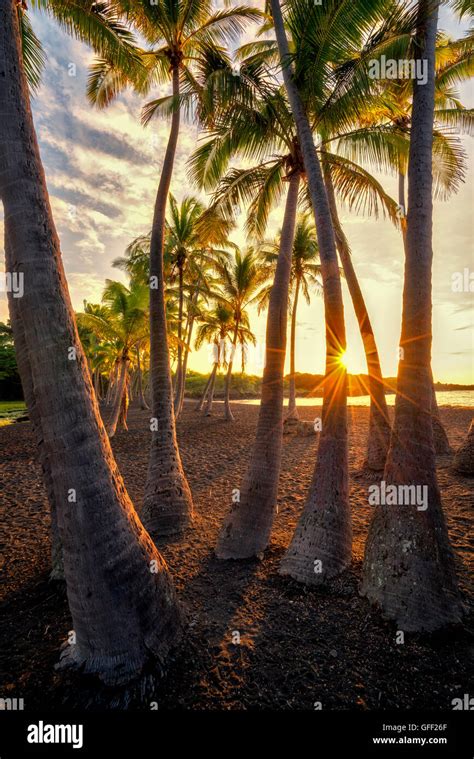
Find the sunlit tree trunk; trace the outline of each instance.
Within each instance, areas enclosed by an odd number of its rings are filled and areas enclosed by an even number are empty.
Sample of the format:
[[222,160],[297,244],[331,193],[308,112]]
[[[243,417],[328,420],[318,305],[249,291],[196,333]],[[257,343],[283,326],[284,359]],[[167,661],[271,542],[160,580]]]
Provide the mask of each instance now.
[[97,368],[94,373],[94,390],[96,394],[96,397],[99,403],[103,399],[101,398],[100,385],[100,370]]
[[206,404],[203,408],[203,413],[207,416],[211,416],[212,412],[214,397],[214,393],[216,377],[219,364],[217,361],[214,366],[212,375],[211,376],[211,382],[208,391]]
[[31,374],[34,379],[34,395],[57,508],[57,522],[63,550],[66,585],[75,638],[63,651],[62,665],[77,666],[111,684],[126,682],[138,676],[153,656],[162,664],[176,642],[181,625],[179,612],[167,567],[139,520],[118,471],[101,418],[74,319],[32,119],[27,84],[23,66],[16,0],[0,0],[0,99],[2,118],[0,137],[0,198],[4,209],[6,244],[12,269],[24,275],[24,296],[18,299],[18,318],[22,325]]
[[286,90],[297,129],[300,147],[303,157],[317,232],[323,282],[326,328],[326,365],[321,433],[315,470],[305,506],[289,548],[283,559],[280,572],[308,584],[318,584],[340,572],[350,564],[352,533],[348,495],[347,416],[347,377],[341,358],[346,346],[342,292],[333,226],[323,177],[307,115],[293,77],[289,51],[279,0],[270,0]]
[[[230,396],[233,362],[234,361],[238,337],[239,321],[237,321],[235,327],[234,333],[232,341],[229,361],[225,380],[224,397],[224,418],[229,421],[234,421],[234,417],[230,405]],[[212,407],[212,400],[211,405],[207,412],[209,414]]]
[[145,410],[149,409],[149,407],[144,396],[143,389],[143,377],[141,364],[140,351],[140,345],[136,346],[137,368],[137,376],[138,398],[141,410]]
[[300,286],[300,279],[298,276],[295,283],[295,292],[292,306],[290,340],[290,374],[289,385],[288,418],[299,418],[296,402],[296,380],[295,376],[296,368],[295,358],[296,344],[296,334],[297,314]]
[[[431,415],[435,453],[441,455],[451,453],[451,449],[446,431],[441,421],[437,401],[432,372],[431,374],[432,396]],[[399,205],[401,216],[401,223],[404,248],[406,254],[407,235],[405,187],[406,183],[406,169],[401,165],[399,172]]]
[[183,338],[183,317],[184,295],[183,268],[182,264],[178,264],[179,276],[179,295],[178,318],[178,341],[177,364],[177,368],[174,401],[174,410],[176,419],[179,415],[181,402],[181,393],[183,382],[183,348],[182,344]]
[[350,250],[347,239],[340,223],[330,169],[323,155],[323,169],[336,240],[336,244],[361,334],[366,359],[369,382],[370,403],[369,432],[365,464],[370,470],[383,471],[385,465],[390,439],[390,423],[382,373],[378,351],[373,330],[362,292],[354,269]]
[[260,554],[268,545],[276,507],[280,469],[283,428],[283,388],[288,312],[288,297],[297,209],[300,174],[295,171],[290,180],[281,235],[279,252],[273,284],[271,290],[267,317],[265,365],[263,377],[261,399],[256,434],[249,466],[243,480],[238,502],[234,503],[225,520],[218,539],[216,554],[219,558],[227,559],[246,558]]
[[446,431],[441,421],[434,384],[432,372],[431,374],[431,417],[433,433],[433,438],[435,453],[441,455],[450,454],[452,451]]
[[[181,532],[191,523],[193,510],[192,497],[181,462],[176,435],[166,317],[163,260],[165,221],[168,195],[179,133],[180,117],[179,107],[173,113],[169,139],[164,159],[155,205],[150,247],[150,368],[152,403],[151,433],[152,437],[148,473],[142,515],[145,524],[150,531],[158,535],[164,536]],[[173,96],[179,98],[179,69],[177,65],[173,67]]]
[[196,306],[198,297],[198,291],[193,296],[191,304],[192,311],[189,316],[185,332],[186,332],[186,339],[184,356],[182,362],[182,374],[179,395],[180,400],[178,410],[178,414],[180,414],[182,410],[184,402],[186,383],[187,367],[189,355],[191,348],[192,335],[195,321],[195,312],[194,310]]
[[[42,468],[43,478],[50,508],[51,524],[51,565],[50,580],[64,580],[64,572],[62,548],[58,530],[57,517],[57,507],[53,485],[51,466],[45,448],[41,424],[41,419],[39,415],[34,393],[34,383],[29,362],[27,346],[18,306],[18,300],[11,292],[7,293],[10,318],[14,336],[16,361],[21,378],[23,392],[38,449],[38,459]],[[7,236],[5,233],[5,259],[6,271],[14,271],[14,265],[8,250]]]
[[120,359],[118,369],[117,391],[115,395],[114,403],[108,424],[106,425],[107,433],[110,439],[115,435],[119,421],[124,421],[123,415],[124,403],[128,405],[128,384],[129,360],[128,355],[124,354]]
[[418,6],[418,44],[415,48],[415,59],[427,59],[428,82],[424,85],[415,80],[413,86],[413,108],[408,175],[408,206],[401,342],[403,357],[399,364],[394,424],[384,477],[387,486],[419,486],[425,489],[426,499],[419,498],[416,505],[406,505],[398,489],[397,505],[376,506],[367,541],[363,571],[362,593],[403,631],[435,630],[460,620],[462,611],[455,573],[453,555],[446,528],[437,480],[431,416],[432,394],[431,359],[431,332],[432,316],[431,293],[432,249],[432,149],[434,106],[434,80],[436,35],[439,3],[420,0]]
[[201,396],[194,408],[195,411],[202,412],[208,393],[209,388],[211,384],[214,372],[217,366],[214,362],[213,368],[210,373]]

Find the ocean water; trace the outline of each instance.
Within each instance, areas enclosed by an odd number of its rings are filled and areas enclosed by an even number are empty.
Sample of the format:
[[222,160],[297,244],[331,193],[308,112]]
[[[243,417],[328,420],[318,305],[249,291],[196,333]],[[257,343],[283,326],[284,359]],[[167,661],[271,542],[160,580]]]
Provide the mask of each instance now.
[[[470,407],[474,408],[474,390],[466,390],[462,391],[436,391],[437,402],[439,406],[453,406]],[[370,395],[364,396],[348,397],[348,406],[370,406]],[[322,404],[322,398],[315,398],[297,397],[297,405],[302,406],[316,406]],[[259,399],[248,399],[237,402],[250,405],[259,405]],[[387,405],[393,406],[395,402],[395,394],[386,394]]]

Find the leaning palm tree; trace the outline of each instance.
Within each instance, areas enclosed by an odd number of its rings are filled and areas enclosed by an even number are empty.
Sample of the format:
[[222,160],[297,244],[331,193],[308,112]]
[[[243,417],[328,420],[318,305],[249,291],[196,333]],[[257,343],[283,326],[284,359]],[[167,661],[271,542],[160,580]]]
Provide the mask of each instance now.
[[142,516],[151,531],[164,535],[182,532],[191,523],[193,510],[192,497],[181,462],[176,435],[170,360],[167,333],[163,263],[165,240],[166,211],[180,129],[181,111],[185,106],[190,114],[204,118],[212,112],[213,99],[219,95],[218,83],[211,77],[228,60],[220,45],[237,37],[249,21],[262,16],[258,10],[242,6],[213,11],[212,0],[157,0],[153,3],[143,0],[117,0],[113,4],[120,15],[138,31],[151,48],[140,54],[146,77],[137,69],[133,76],[105,58],[94,65],[89,84],[89,97],[99,105],[107,105],[125,86],[132,85],[140,92],[146,92],[153,83],[171,83],[172,95],[153,100],[146,105],[143,112],[143,122],[147,124],[154,115],[171,116],[171,126],[155,202],[150,244],[150,366],[152,413],[152,440]]
[[[290,312],[291,316],[290,337],[290,370],[289,381],[288,418],[298,418],[298,412],[296,402],[296,332],[298,307],[300,295],[302,295],[309,306],[311,302],[311,290],[315,289],[318,293],[322,293],[321,271],[319,263],[319,253],[316,230],[308,215],[301,213],[296,222],[292,256],[292,263],[290,277]],[[265,262],[275,266],[278,256],[279,242],[278,238],[273,241],[263,243],[260,250]],[[270,286],[259,303],[259,311],[268,303],[271,288]]]
[[[0,197],[5,213],[6,269],[23,273],[25,286],[23,298],[9,298],[15,340],[25,349],[20,369],[25,382],[32,378],[34,414],[42,437],[58,514],[56,521],[63,552],[64,572],[76,640],[63,650],[63,664],[97,675],[106,683],[123,683],[140,676],[151,657],[163,666],[181,628],[180,614],[168,569],[137,516],[120,475],[102,422],[74,319],[33,122],[23,61],[16,0],[0,0],[0,95],[2,106],[2,129],[0,133]],[[106,8],[77,3],[71,11],[71,24],[82,24],[81,38],[96,42]],[[118,554],[110,546],[122,546]]]
[[453,555],[445,523],[437,480],[431,416],[432,391],[431,360],[431,283],[432,251],[432,142],[435,99],[435,52],[439,1],[419,0],[415,60],[423,59],[427,62],[428,82],[424,85],[414,80],[408,175],[408,208],[405,253],[405,273],[401,341],[404,355],[399,364],[394,424],[384,477],[387,484],[400,488],[417,485],[426,488],[428,496],[427,508],[421,512],[416,506],[404,504],[400,497],[396,505],[377,507],[370,526],[364,559],[362,593],[405,631],[434,630],[459,621],[462,615],[462,606],[457,585]]

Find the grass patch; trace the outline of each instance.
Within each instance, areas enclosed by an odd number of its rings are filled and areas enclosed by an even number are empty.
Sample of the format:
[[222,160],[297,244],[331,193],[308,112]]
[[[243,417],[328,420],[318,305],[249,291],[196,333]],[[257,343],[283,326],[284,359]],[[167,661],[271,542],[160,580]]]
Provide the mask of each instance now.
[[0,427],[8,425],[15,421],[16,418],[26,413],[26,406],[24,401],[0,401]]

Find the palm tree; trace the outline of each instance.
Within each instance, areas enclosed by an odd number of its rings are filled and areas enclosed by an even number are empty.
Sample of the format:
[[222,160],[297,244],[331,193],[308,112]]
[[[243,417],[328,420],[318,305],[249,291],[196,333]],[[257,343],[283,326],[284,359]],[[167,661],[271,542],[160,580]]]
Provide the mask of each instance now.
[[130,381],[129,370],[136,351],[143,342],[148,339],[148,317],[149,289],[145,284],[132,280],[128,288],[120,282],[107,280],[102,299],[105,309],[98,313],[95,309],[87,306],[84,313],[77,314],[78,324],[89,329],[98,337],[106,340],[115,346],[115,364],[117,381],[112,410],[107,426],[107,432],[110,439],[114,436],[119,422],[123,428],[127,430],[128,390]]
[[[212,412],[216,376],[220,366],[227,367],[226,346],[227,341],[233,329],[233,312],[231,307],[218,299],[214,309],[199,316],[200,324],[196,336],[195,347],[197,351],[205,342],[212,346],[212,369],[200,400],[196,406],[197,411],[203,412],[209,417]],[[239,329],[240,340],[246,339],[252,342],[256,339],[251,332],[247,315],[243,312]]]
[[[281,87],[269,75],[265,61],[273,43],[266,41],[263,52],[254,52],[255,42],[239,50],[239,58],[244,58],[238,79],[243,81],[242,92],[234,92],[229,111],[224,109],[213,123],[210,140],[198,149],[191,160],[192,177],[203,187],[210,188],[220,179],[214,198],[214,203],[230,216],[241,201],[249,203],[247,231],[258,237],[264,233],[269,213],[282,194],[285,179],[298,174],[304,178],[304,173],[298,136],[292,115]],[[378,182],[357,165],[332,154],[328,158],[334,171],[336,186],[343,198],[348,200],[349,206],[367,203],[372,211],[378,212],[379,204],[396,218],[396,204],[384,193]],[[278,479],[280,450],[277,435],[272,435],[270,444],[265,433],[260,434],[257,425],[257,435],[264,450],[260,456],[255,449],[251,460],[254,467],[260,459],[270,460],[275,455],[275,464],[272,468],[272,476]],[[263,485],[259,492],[259,503],[267,504],[266,509],[269,521],[271,521],[276,501],[272,502],[277,487],[273,483],[270,488],[267,466],[265,490],[269,497],[262,498]],[[233,153],[240,154],[246,158],[255,157],[258,163],[250,167],[230,169],[222,179],[222,174]],[[236,513],[246,509],[247,496],[232,506],[232,517],[237,525]],[[274,409],[274,429],[278,429],[278,416],[282,417],[281,407],[279,412]],[[267,429],[268,409],[260,419]],[[249,513],[253,515],[258,511],[250,502]],[[278,394],[273,393],[273,401],[278,407]],[[283,385],[283,361],[279,383]],[[278,350],[283,352],[286,346],[282,342]],[[279,314],[285,307],[283,301],[279,306]],[[273,376],[271,385],[276,387],[276,376]],[[305,192],[300,197],[306,203]],[[226,532],[230,542],[230,530]],[[269,314],[269,320],[276,318]],[[355,183],[357,194],[353,189]]]
[[[326,365],[322,428],[315,471],[305,507],[288,550],[282,562],[280,571],[306,583],[317,583],[338,573],[349,564],[351,557],[351,522],[348,498],[347,429],[347,381],[345,369],[341,359],[345,352],[346,344],[342,293],[332,220],[320,164],[315,147],[310,123],[295,79],[282,12],[278,0],[271,0],[272,14],[285,86],[296,126],[317,230],[323,283],[326,326]],[[315,560],[320,561],[321,573],[315,572]]]
[[359,282],[352,261],[350,248],[339,219],[330,165],[323,152],[322,166],[325,184],[335,232],[337,249],[356,315],[364,347],[367,364],[370,402],[369,431],[365,464],[371,470],[379,471],[384,469],[390,438],[390,423],[385,394],[384,384],[379,355],[373,329]]
[[[210,293],[209,269],[213,268],[218,258],[223,259],[228,255],[224,249],[215,246],[229,246],[228,235],[233,223],[223,218],[217,211],[210,211],[194,197],[186,196],[180,205],[170,193],[170,219],[167,223],[166,232],[166,241],[167,254],[172,264],[170,274],[172,279],[176,269],[178,273],[178,334],[177,373],[175,395],[175,416],[178,417],[183,405],[187,362],[195,319],[198,312],[198,301],[204,292]],[[185,289],[189,289],[187,323],[183,331]]]
[[248,324],[246,309],[258,300],[260,289],[267,275],[259,267],[253,250],[249,249],[243,255],[239,250],[235,254],[235,259],[229,263],[227,259],[222,259],[215,267],[221,279],[221,298],[223,305],[231,310],[233,320],[231,333],[230,354],[228,358],[224,394],[224,415],[226,420],[235,421],[230,406],[230,393],[233,364],[240,331],[242,326]]
[[198,102],[196,114],[202,117],[209,112],[218,89],[214,80],[206,90],[206,80],[227,60],[220,44],[233,39],[245,28],[247,22],[262,16],[258,10],[241,6],[213,12],[211,0],[159,0],[152,4],[144,0],[118,0],[114,4],[119,14],[132,24],[153,49],[141,52],[141,61],[147,75],[143,77],[139,68],[131,75],[105,58],[94,65],[89,85],[89,97],[99,105],[106,105],[126,86],[131,85],[143,93],[153,84],[171,81],[172,95],[151,101],[144,107],[143,122],[147,124],[154,115],[171,115],[171,126],[155,202],[150,244],[150,364],[152,415],[150,457],[142,516],[150,530],[163,536],[181,532],[191,523],[193,510],[192,497],[182,466],[176,435],[172,384],[167,333],[163,263],[165,240],[166,211],[180,129],[180,116],[183,105],[192,111],[194,102]]
[[184,388],[183,365],[183,318],[184,296],[184,275],[190,252],[195,250],[199,245],[198,234],[196,224],[204,211],[204,207],[197,199],[186,196],[179,207],[174,195],[169,195],[171,221],[167,225],[168,245],[170,249],[173,266],[178,272],[178,300],[179,304],[178,321],[178,341],[177,370],[174,411],[177,417],[182,401],[182,392]]
[[418,485],[427,488],[428,505],[424,512],[414,506],[402,505],[376,508],[370,527],[364,559],[362,593],[405,631],[434,630],[461,619],[462,609],[456,578],[452,551],[445,524],[436,474],[436,465],[431,418],[432,388],[431,365],[432,176],[432,152],[435,97],[435,50],[439,2],[419,0],[417,38],[414,60],[427,60],[428,80],[425,86],[414,80],[410,149],[408,168],[408,208],[405,251],[406,255],[401,342],[405,357],[399,362],[394,424],[384,477],[387,484],[397,486]]
[[[8,302],[11,322],[14,339],[15,356],[21,380],[21,384],[38,451],[38,459],[40,463],[45,487],[49,503],[51,520],[51,561],[50,580],[60,581],[64,580],[63,552],[58,524],[58,516],[62,503],[58,504],[52,478],[55,468],[50,459],[42,431],[42,422],[35,396],[34,383],[22,319],[18,306],[18,299],[13,297],[8,293]],[[12,260],[7,237],[5,235],[5,251],[7,268]]]
[[[321,270],[319,264],[315,263],[319,257],[316,229],[308,214],[300,214],[296,222],[292,256],[292,265],[290,277],[291,312],[290,343],[290,364],[288,409],[287,418],[298,418],[298,412],[296,402],[296,363],[295,359],[297,315],[300,293],[304,297],[307,304],[311,302],[311,289],[315,288],[317,292],[322,293],[322,283],[320,279]],[[263,243],[261,249],[265,262],[275,265],[279,244],[278,239],[269,243]],[[259,310],[267,303],[270,290],[270,287],[259,303]]]
[[[31,113],[28,88],[23,62],[16,0],[0,0],[0,100],[2,104],[2,129],[0,133],[0,198],[4,208],[7,270],[24,274],[25,292],[14,304],[14,336],[25,349],[25,361],[21,370],[27,384],[29,375],[34,381],[34,403],[50,471],[60,539],[63,548],[64,572],[76,641],[63,650],[63,664],[78,667],[110,683],[123,683],[139,676],[152,656],[163,666],[170,649],[176,644],[181,626],[180,613],[167,567],[139,520],[117,468],[102,422],[75,324]],[[75,5],[71,16],[76,24],[83,20],[85,31],[100,27],[102,9]]]
[[[439,37],[436,52],[435,103],[433,139],[433,167],[435,196],[445,200],[460,187],[465,175],[465,155],[458,136],[462,132],[473,134],[474,110],[464,108],[452,86],[472,75],[474,68],[472,53],[472,36],[453,42],[444,36]],[[324,143],[329,144],[337,138],[337,151],[353,160],[372,163],[379,169],[384,165],[398,173],[398,201],[404,245],[406,241],[406,176],[408,164],[409,134],[411,119],[411,80],[388,80],[377,84],[386,99],[386,103],[378,102],[358,115],[359,127],[342,135],[325,136]],[[400,57],[409,58],[412,53],[413,41],[410,31],[410,19],[400,26],[400,19],[397,12],[392,23],[389,19],[384,34],[377,29],[367,40],[363,50],[357,52],[353,62],[355,68],[368,58],[384,54],[387,46],[399,37],[404,45]],[[385,410],[378,403],[371,406],[371,426],[379,427],[378,442],[376,434],[369,435],[368,467],[374,469],[383,468],[390,431]],[[450,445],[440,418],[433,386],[432,395],[432,420],[436,453],[450,453]],[[346,266],[352,267],[347,241],[340,227],[335,201],[332,207],[338,247],[341,257],[346,259]],[[381,388],[381,380],[378,376],[377,361],[371,372],[369,366],[369,378],[376,377],[375,383]],[[347,281],[351,288],[352,274],[347,271]],[[372,411],[383,410],[378,420]],[[367,323],[363,308],[360,317]],[[377,441],[371,450],[370,441]],[[332,179],[328,171],[328,183]],[[327,191],[331,199],[331,187]]]

